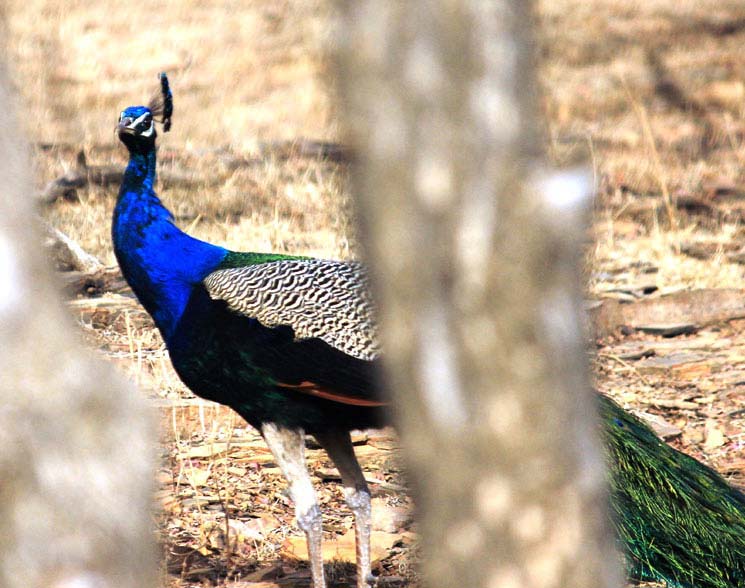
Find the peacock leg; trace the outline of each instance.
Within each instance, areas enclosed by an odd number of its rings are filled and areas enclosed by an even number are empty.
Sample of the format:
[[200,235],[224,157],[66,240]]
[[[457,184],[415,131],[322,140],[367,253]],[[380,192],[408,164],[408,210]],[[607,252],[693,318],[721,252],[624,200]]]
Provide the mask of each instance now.
[[326,588],[322,556],[322,522],[321,513],[305,460],[305,444],[303,431],[284,428],[267,422],[262,426],[261,431],[264,438],[289,484],[289,490],[295,505],[297,523],[306,535],[314,588]]
[[357,588],[369,588],[375,580],[371,573],[370,546],[371,524],[371,498],[368,486],[355,455],[350,434],[346,431],[327,431],[322,433],[314,433],[314,436],[327,453],[336,466],[341,476],[346,501],[355,517],[355,527],[357,570]]

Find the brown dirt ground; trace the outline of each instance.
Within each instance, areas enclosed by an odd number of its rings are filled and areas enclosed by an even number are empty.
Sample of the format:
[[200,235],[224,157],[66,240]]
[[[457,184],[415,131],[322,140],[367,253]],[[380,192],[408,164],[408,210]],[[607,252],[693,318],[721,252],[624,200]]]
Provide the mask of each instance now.
[[[174,131],[161,139],[161,168],[188,175],[189,182],[159,189],[180,224],[196,236],[236,249],[284,251],[334,258],[354,257],[354,237],[348,214],[347,170],[335,163],[264,148],[263,141],[311,139],[339,140],[333,96],[326,81],[329,64],[323,53],[330,39],[330,5],[322,0],[232,1],[130,4],[124,13],[119,4],[27,0],[6,2],[7,34],[3,35],[29,136],[39,188],[71,167],[81,147],[91,163],[123,165],[126,157],[111,133],[120,109],[146,100],[155,87],[155,72],[168,70],[176,93]],[[687,289],[741,287],[744,269],[736,254],[741,250],[745,147],[745,63],[740,57],[745,38],[745,6],[739,1],[681,1],[559,0],[538,3],[538,46],[549,155],[557,164],[589,159],[600,188],[587,253],[588,297],[634,299]],[[70,303],[85,339],[141,386],[162,415],[157,527],[165,559],[162,575],[163,586],[210,586],[257,582],[285,585],[308,584],[307,570],[294,556],[299,536],[278,471],[255,434],[227,410],[195,399],[172,373],[161,339],[143,312],[124,290]],[[635,333],[598,340],[594,357],[596,385],[630,408],[660,416],[681,431],[670,442],[717,468],[739,485],[745,485],[744,418],[745,344],[741,320],[668,339]],[[382,512],[402,517],[384,524],[396,538],[379,536],[385,555],[375,566],[391,584],[417,585],[413,524],[401,513],[410,507],[390,431],[359,438],[358,450]],[[92,187],[46,208],[43,216],[109,265],[114,266],[108,230],[116,187]],[[327,539],[344,537],[352,524],[323,454],[313,449],[308,454],[322,498]],[[348,585],[352,566],[337,560],[328,570],[339,585]],[[705,248],[705,255],[688,256],[692,244]],[[344,540],[335,547],[344,559]]]

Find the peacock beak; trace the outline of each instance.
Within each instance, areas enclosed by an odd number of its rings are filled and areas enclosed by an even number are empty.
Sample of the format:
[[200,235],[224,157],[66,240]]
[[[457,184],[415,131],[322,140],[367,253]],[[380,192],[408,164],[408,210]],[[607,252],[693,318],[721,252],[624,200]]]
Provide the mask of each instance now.
[[135,134],[135,129],[129,125],[132,121],[125,119],[117,124],[116,131],[119,135],[128,134],[132,135]]

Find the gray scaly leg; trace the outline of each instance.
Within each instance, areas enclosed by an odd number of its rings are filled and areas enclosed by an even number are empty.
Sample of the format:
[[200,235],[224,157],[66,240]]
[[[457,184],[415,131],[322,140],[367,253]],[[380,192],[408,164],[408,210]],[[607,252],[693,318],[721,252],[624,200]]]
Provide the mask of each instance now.
[[305,444],[303,431],[287,429],[273,424],[264,424],[261,429],[264,438],[289,484],[290,493],[295,505],[297,524],[306,534],[309,557],[314,588],[326,588],[322,556],[322,521],[317,499],[305,461]]
[[371,500],[369,488],[355,455],[350,434],[345,431],[327,431],[322,433],[314,433],[314,436],[327,453],[336,466],[341,476],[346,501],[355,517],[355,528],[357,567],[357,588],[368,588],[375,582],[371,572],[370,546],[371,524]]

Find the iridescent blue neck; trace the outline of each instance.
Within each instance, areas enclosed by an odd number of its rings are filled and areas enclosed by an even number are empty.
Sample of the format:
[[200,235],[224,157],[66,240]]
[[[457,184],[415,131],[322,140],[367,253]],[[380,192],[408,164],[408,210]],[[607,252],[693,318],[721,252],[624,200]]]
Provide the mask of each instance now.
[[154,146],[144,151],[136,151],[132,150],[130,153],[130,159],[123,178],[122,187],[127,186],[129,190],[140,190],[153,192],[153,188],[156,178],[156,150]]
[[227,250],[196,239],[186,234],[173,224],[172,216],[158,198],[153,189],[155,178],[155,148],[140,152],[130,148],[130,161],[125,172],[114,213],[112,232],[115,253],[125,278],[140,301],[152,316],[167,343],[175,331],[191,296],[202,287],[202,280],[214,270],[227,253]]

